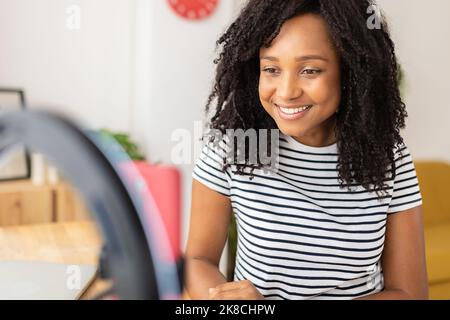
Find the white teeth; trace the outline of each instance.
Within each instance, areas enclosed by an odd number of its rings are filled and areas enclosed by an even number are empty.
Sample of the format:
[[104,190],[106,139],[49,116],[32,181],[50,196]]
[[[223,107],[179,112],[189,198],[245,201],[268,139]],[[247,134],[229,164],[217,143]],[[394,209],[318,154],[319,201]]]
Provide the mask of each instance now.
[[279,106],[279,107],[283,113],[289,114],[293,114],[298,113],[304,111],[309,108],[313,106],[311,105],[306,105],[308,106],[304,106],[296,108],[287,108]]

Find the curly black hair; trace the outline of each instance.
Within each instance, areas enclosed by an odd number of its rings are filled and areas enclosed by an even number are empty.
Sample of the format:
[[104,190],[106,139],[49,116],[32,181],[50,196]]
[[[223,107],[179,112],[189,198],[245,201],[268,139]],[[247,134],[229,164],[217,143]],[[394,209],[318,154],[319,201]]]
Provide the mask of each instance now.
[[[361,185],[367,190],[372,190],[381,198],[386,189],[386,180],[395,178],[394,149],[403,143],[399,130],[405,127],[406,109],[399,92],[399,70],[394,48],[385,20],[381,19],[380,28],[371,29],[367,27],[368,7],[376,4],[369,0],[249,0],[237,18],[218,40],[216,49],[220,49],[218,58],[213,61],[217,65],[214,86],[206,104],[206,114],[210,112],[211,105],[215,102],[216,108],[211,115],[210,124],[211,129],[217,129],[224,133],[226,129],[278,129],[276,123],[265,111],[261,104],[258,93],[259,73],[259,51],[263,46],[268,47],[279,32],[284,22],[300,14],[311,13],[320,15],[328,25],[330,34],[339,57],[341,72],[341,99],[336,120],[336,132],[338,151],[338,168],[340,186],[349,188],[355,185]],[[245,174],[243,170],[248,164],[238,164],[236,173]],[[270,130],[268,143],[270,149]]]

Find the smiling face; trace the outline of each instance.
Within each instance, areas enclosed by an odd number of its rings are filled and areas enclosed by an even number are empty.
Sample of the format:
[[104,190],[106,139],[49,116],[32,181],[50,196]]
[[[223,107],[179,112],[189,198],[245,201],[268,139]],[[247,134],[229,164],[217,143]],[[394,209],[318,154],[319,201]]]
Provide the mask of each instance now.
[[329,35],[326,23],[320,16],[312,14],[305,14],[292,18],[284,23],[278,35],[273,41],[268,49],[264,47],[260,49],[259,97],[262,105],[268,114],[274,119],[282,133],[289,135],[304,144],[318,147],[333,144],[336,140],[334,132],[336,113],[341,97],[339,60]]

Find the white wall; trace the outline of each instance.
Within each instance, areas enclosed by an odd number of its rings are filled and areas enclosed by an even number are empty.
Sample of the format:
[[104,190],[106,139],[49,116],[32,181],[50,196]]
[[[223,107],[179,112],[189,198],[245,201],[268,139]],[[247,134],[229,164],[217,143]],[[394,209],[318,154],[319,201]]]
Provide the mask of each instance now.
[[[131,95],[130,87],[131,83],[131,8],[128,0],[81,0],[76,1],[58,0],[0,0],[0,86],[17,86],[25,89],[29,102],[34,105],[48,106],[73,116],[89,126],[97,127],[106,126],[118,130],[130,130],[130,116],[129,111]],[[81,30],[73,31],[68,29],[66,23],[69,16],[65,11],[70,4],[78,4],[82,10]]]

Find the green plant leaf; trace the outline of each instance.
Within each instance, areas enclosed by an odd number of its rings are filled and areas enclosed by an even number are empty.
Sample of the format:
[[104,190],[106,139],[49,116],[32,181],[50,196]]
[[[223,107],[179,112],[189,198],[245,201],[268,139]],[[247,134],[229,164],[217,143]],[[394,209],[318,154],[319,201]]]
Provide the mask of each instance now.
[[146,160],[145,156],[143,154],[140,150],[137,144],[131,140],[128,134],[120,132],[114,132],[108,129],[104,128],[98,130],[100,134],[112,138],[119,143],[124,150],[130,158],[130,159],[135,160]]

